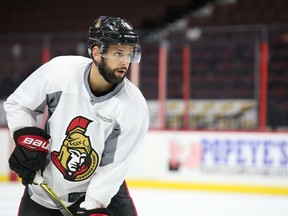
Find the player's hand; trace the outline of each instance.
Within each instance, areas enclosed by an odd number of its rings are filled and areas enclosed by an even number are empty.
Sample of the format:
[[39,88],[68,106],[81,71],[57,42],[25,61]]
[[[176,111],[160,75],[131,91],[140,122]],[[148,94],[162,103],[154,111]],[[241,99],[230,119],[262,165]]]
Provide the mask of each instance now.
[[49,143],[50,135],[43,130],[39,128],[35,127],[26,127],[18,130],[14,132],[13,136],[16,146],[11,155],[9,159],[9,165],[11,170],[15,171],[22,180],[22,184],[26,186],[29,184],[32,184],[37,171],[41,170],[43,172],[45,168],[46,160],[46,156],[48,153],[49,147]]
[[82,208],[79,208],[77,212],[77,216],[113,216],[113,213],[107,209],[105,208],[101,208],[89,210],[86,210]]

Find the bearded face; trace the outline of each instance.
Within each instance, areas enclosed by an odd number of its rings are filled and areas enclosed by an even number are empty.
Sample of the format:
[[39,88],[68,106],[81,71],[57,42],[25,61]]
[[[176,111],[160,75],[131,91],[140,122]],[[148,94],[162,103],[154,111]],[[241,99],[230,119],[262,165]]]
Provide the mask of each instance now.
[[[98,68],[101,75],[102,75],[106,82],[110,83],[111,84],[118,84],[122,82],[128,69],[126,66],[124,66],[120,68],[115,68],[113,69],[106,63],[104,58],[103,57],[99,65],[98,63]],[[123,76],[119,76],[118,73],[120,71],[124,74]]]

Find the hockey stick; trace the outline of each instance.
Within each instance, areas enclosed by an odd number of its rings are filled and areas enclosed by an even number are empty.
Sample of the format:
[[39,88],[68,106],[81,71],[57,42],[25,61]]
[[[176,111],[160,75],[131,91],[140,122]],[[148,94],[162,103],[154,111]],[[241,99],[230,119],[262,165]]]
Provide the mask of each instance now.
[[59,210],[63,215],[64,216],[73,216],[73,215],[70,211],[49,186],[45,181],[44,179],[39,172],[37,172],[33,182],[35,185],[39,185],[46,193],[54,203]]

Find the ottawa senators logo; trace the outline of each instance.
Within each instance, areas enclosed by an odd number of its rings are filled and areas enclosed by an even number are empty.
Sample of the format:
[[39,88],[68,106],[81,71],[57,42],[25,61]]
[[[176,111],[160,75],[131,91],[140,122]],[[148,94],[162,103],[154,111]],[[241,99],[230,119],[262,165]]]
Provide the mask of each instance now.
[[63,141],[63,143],[59,152],[55,151],[51,152],[51,159],[55,165],[63,175],[66,180],[73,181],[81,181],[86,179],[92,175],[98,165],[99,161],[99,156],[91,146],[91,143],[89,137],[85,135],[86,130],[88,126],[92,121],[83,117],[79,116],[71,121],[66,131],[66,137]]

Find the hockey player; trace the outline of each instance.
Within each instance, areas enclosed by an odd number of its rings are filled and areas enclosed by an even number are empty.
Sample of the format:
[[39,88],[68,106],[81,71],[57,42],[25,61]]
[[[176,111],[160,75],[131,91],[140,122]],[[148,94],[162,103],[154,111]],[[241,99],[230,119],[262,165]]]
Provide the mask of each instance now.
[[[26,187],[19,209],[19,216],[52,216],[62,215],[42,189],[33,183],[36,172],[40,170],[45,180],[62,201],[74,215],[92,216],[135,216],[137,213],[125,183],[125,177],[134,155],[141,144],[148,129],[148,111],[145,99],[137,87],[128,80],[125,75],[131,63],[139,63],[141,56],[138,35],[131,25],[127,20],[117,17],[100,16],[89,30],[88,51],[91,58],[76,56],[64,56],[56,57],[33,72],[8,98],[4,105],[7,115],[8,125],[15,142],[16,146],[9,159],[10,168],[16,172]],[[44,113],[45,109],[49,109],[46,125],[44,129],[37,127],[36,121],[37,115]]]

